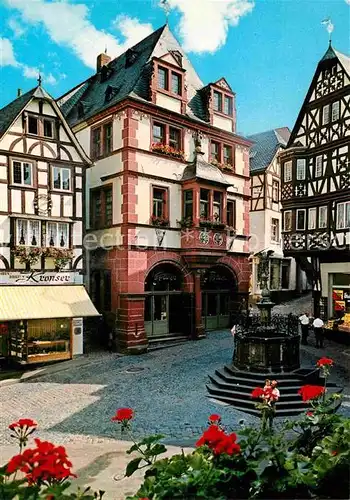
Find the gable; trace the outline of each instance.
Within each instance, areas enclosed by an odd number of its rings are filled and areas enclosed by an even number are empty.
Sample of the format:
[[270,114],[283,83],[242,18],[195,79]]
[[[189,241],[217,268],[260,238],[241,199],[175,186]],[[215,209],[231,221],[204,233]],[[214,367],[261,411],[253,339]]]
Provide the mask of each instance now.
[[182,54],[178,51],[169,51],[169,52],[160,57],[160,59],[166,62],[178,67],[182,69]]
[[232,89],[224,77],[223,77],[218,80],[219,81],[214,82],[214,84],[232,93],[233,93]]

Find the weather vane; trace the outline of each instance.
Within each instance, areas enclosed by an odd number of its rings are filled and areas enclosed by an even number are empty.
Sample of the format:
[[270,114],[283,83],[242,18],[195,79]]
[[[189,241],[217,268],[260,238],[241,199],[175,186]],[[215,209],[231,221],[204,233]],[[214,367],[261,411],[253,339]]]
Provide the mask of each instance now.
[[332,23],[330,18],[325,18],[321,23],[321,24],[326,26],[327,31],[329,35],[329,42],[331,42],[331,38],[334,27],[333,23]]
[[170,11],[170,6],[168,2],[168,0],[160,0],[160,7],[164,10],[166,17],[166,23],[168,23],[168,19]]
[[41,74],[39,73],[37,81],[39,86],[41,86],[42,80]]

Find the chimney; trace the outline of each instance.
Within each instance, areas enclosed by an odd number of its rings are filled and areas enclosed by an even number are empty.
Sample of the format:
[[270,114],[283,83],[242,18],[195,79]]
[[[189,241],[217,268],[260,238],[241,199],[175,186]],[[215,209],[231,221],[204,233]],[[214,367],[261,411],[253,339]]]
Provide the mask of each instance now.
[[107,65],[111,60],[111,57],[106,53],[102,53],[97,56],[96,72],[99,72],[103,66]]
[[18,87],[17,93],[17,97],[20,97],[22,94],[22,90],[19,88]]

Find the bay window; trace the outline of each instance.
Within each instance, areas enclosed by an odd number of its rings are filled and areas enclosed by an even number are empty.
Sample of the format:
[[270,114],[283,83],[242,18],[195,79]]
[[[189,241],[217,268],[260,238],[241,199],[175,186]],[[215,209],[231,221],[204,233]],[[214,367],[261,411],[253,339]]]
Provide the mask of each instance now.
[[315,207],[308,209],[308,229],[312,230],[316,229],[316,216],[317,210]]
[[284,164],[284,183],[292,181],[292,161],[289,161]]
[[290,210],[288,210],[284,212],[284,216],[283,223],[284,221],[283,227],[284,225],[284,231],[291,231],[292,229],[292,211]]
[[338,203],[337,208],[337,212],[336,221],[337,229],[346,229],[350,228],[350,201],[346,202]]
[[210,191],[207,189],[202,189],[204,188],[200,189],[200,218],[205,220],[209,218],[209,197]]
[[304,180],[306,175],[306,160],[304,159],[297,159],[297,172],[296,176],[297,180]]
[[184,201],[184,209],[183,213],[184,215],[184,219],[193,219],[193,190],[185,190],[183,199]]
[[296,230],[305,230],[306,216],[306,210],[304,209],[300,209],[296,211]]
[[318,226],[320,229],[327,228],[327,221],[328,207],[326,206],[321,206],[320,208],[319,206],[318,219]]
[[221,222],[222,216],[222,193],[220,192],[214,191],[213,202],[213,220],[217,222]]
[[36,220],[21,219],[17,219],[16,224],[16,245],[32,246],[36,247],[41,246],[41,230],[40,221]]

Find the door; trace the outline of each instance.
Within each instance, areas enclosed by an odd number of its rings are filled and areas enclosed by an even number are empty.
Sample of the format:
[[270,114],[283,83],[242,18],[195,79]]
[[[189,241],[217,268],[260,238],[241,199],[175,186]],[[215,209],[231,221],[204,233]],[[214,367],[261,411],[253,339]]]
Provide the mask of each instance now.
[[152,295],[146,297],[145,304],[145,330],[148,337],[157,337],[167,335],[169,334],[169,295]]

